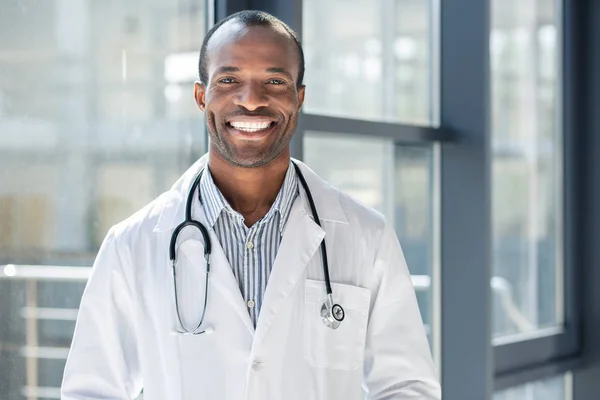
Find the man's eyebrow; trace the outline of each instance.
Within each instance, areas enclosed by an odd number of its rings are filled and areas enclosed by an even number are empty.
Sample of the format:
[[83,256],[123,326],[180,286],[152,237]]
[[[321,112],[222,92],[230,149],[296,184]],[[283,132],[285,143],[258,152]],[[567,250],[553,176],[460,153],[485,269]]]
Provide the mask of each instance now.
[[237,67],[229,66],[222,66],[216,71],[218,74],[223,73],[235,72],[239,72],[241,70]]
[[267,69],[267,72],[272,73],[279,73],[285,75],[291,79],[292,77],[290,73],[285,70],[285,68],[279,67],[272,67]]
[[[284,75],[290,79],[293,79],[291,73],[287,72],[285,68],[281,67],[272,67],[265,70],[269,73],[276,73]],[[232,66],[222,66],[217,69],[216,73],[219,74],[235,72],[240,72],[240,68]]]

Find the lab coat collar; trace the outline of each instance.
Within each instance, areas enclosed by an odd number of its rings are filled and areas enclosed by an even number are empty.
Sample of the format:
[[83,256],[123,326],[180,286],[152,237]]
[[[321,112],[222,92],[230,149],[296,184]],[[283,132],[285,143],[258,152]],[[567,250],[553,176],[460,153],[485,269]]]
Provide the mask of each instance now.
[[[165,199],[162,203],[157,205],[161,208],[159,217],[153,231],[156,233],[165,232],[173,229],[185,219],[185,205],[189,189],[198,172],[208,163],[208,154],[206,154],[198,160],[175,182],[170,191],[166,194]],[[291,159],[299,165],[301,171],[305,178],[314,200],[320,221],[348,224],[346,216],[343,211],[339,199],[339,192],[323,180],[305,164],[297,160]],[[310,216],[313,216],[306,201],[302,201],[301,205]]]

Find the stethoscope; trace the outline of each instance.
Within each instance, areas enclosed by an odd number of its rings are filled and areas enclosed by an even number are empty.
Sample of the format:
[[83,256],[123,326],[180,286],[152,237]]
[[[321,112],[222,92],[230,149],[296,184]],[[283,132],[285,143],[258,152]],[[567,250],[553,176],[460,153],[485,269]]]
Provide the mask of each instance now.
[[[207,230],[204,225],[197,221],[192,219],[191,210],[194,194],[198,188],[204,169],[204,167],[198,174],[194,180],[190,188],[186,202],[185,219],[182,223],[177,226],[172,234],[169,249],[169,256],[172,263],[172,267],[174,286],[175,305],[177,317],[179,324],[176,333],[187,335],[199,335],[212,332],[212,328],[208,326],[205,330],[201,328],[203,323],[206,311],[208,294],[208,286],[210,267],[211,241]],[[176,273],[176,244],[179,233],[188,226],[192,226],[198,229],[202,234],[204,245],[204,257],[206,264],[206,273],[203,309],[198,325],[192,331],[185,327],[181,318],[178,300],[178,295]],[[341,305],[334,303],[330,281],[325,240],[323,239],[320,245],[322,256],[322,264],[326,290],[326,300],[323,304],[320,310],[320,315],[322,320],[326,326],[332,329],[337,329],[345,316],[345,311]],[[292,161],[294,167],[302,185],[307,195],[314,220],[321,227],[320,221],[311,193],[303,175],[296,163]],[[199,191],[198,199],[202,202],[201,196]]]

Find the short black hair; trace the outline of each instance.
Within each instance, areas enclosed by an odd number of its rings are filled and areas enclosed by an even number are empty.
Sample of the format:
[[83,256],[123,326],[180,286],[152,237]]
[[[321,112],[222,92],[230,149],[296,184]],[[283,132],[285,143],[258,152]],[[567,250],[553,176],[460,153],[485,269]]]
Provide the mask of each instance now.
[[208,31],[203,41],[199,58],[199,78],[202,83],[207,84],[208,79],[207,64],[207,47],[210,39],[217,30],[224,24],[229,21],[234,19],[239,21],[248,27],[255,26],[262,26],[273,27],[280,26],[286,31],[293,40],[296,46],[298,54],[299,71],[296,83],[298,87],[302,86],[305,68],[304,61],[304,55],[303,50],[297,35],[289,26],[282,21],[267,12],[255,10],[244,10],[228,16],[217,23]]

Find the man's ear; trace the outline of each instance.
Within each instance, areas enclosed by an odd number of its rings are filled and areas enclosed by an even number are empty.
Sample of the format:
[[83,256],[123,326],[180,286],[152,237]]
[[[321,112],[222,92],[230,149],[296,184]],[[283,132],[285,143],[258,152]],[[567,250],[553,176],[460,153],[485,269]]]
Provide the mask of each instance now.
[[299,111],[302,107],[304,101],[305,95],[305,85],[301,85],[298,89],[298,109]]
[[206,105],[205,100],[205,96],[206,88],[205,84],[199,81],[196,81],[194,85],[194,96],[196,103],[198,107],[201,111],[205,111]]

